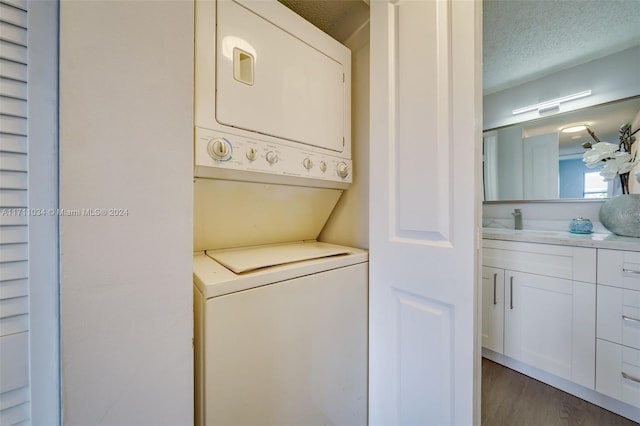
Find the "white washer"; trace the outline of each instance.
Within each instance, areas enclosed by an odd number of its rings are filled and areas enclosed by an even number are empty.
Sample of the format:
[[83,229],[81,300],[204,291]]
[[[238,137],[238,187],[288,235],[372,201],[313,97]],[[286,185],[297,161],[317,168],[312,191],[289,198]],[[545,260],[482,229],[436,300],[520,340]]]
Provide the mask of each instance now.
[[[194,255],[194,279],[196,424],[220,425],[365,425],[367,421],[367,286],[368,254],[362,250],[311,241],[249,248],[200,252]],[[236,273],[227,267],[246,271]]]

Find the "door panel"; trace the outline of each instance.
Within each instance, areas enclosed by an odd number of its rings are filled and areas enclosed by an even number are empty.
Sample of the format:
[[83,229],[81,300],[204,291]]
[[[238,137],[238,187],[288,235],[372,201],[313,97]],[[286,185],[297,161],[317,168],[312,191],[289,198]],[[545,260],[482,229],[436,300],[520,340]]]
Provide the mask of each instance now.
[[474,424],[474,377],[479,359],[479,342],[476,338],[476,265],[479,210],[477,182],[481,182],[480,133],[481,94],[479,50],[480,6],[477,2],[381,0],[371,2],[371,111],[370,276],[370,424]]
[[451,422],[450,414],[452,409],[451,392],[452,361],[445,350],[436,350],[430,345],[430,341],[436,341],[444,348],[451,348],[453,317],[450,305],[418,295],[396,290],[399,317],[397,325],[399,361],[401,366],[412,366],[400,370],[399,404],[400,424],[447,424]]
[[393,88],[397,91],[393,106],[395,120],[389,154],[394,160],[392,178],[391,206],[392,219],[396,228],[396,237],[413,239],[420,243],[449,240],[450,175],[449,122],[450,118],[448,89],[449,67],[447,53],[449,42],[445,31],[437,32],[438,24],[448,27],[450,18],[447,7],[443,3],[419,1],[400,1],[393,9],[394,24],[391,28],[397,62],[391,65],[395,79]]
[[559,147],[558,133],[552,133],[525,138],[524,137],[523,142],[524,199],[528,200],[557,199],[559,195]]

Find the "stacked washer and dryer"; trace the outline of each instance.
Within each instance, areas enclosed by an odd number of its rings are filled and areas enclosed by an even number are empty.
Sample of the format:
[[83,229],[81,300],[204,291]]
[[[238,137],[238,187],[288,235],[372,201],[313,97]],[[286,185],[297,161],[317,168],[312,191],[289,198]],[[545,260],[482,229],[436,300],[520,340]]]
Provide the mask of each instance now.
[[351,51],[275,0],[197,0],[196,21],[194,232],[194,284],[196,425],[365,425],[367,420],[367,288],[368,258],[367,251],[316,241],[340,197],[352,180],[350,111]]

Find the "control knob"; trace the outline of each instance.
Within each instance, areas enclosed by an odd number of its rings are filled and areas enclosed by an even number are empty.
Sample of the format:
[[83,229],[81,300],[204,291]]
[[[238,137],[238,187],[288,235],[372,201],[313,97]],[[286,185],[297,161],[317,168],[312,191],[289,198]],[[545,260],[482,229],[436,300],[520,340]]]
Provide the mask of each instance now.
[[320,163],[320,169],[323,173],[326,172],[327,168],[327,164],[323,159]]
[[210,140],[207,146],[207,150],[210,156],[215,160],[223,161],[228,160],[231,156],[232,152],[232,148],[231,143],[227,140],[223,138],[216,138]]
[[266,161],[271,165],[275,164],[278,160],[278,157],[276,153],[272,151],[268,151],[265,156]]
[[306,170],[310,170],[313,166],[313,162],[308,157],[303,160],[303,165]]
[[346,163],[345,162],[341,162],[337,165],[336,169],[338,176],[344,179],[345,178],[349,175],[349,169]]
[[256,160],[257,156],[257,152],[256,148],[252,147],[249,147],[246,152],[246,156],[249,161],[253,161]]

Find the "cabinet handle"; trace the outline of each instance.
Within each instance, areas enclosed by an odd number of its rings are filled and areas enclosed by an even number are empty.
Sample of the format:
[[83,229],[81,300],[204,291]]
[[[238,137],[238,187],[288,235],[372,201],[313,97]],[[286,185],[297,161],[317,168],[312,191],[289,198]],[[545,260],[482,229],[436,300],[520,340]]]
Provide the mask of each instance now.
[[514,307],[513,302],[513,276],[511,276],[510,279],[510,308],[512,311]]
[[623,271],[623,275],[627,276],[636,277],[640,278],[640,271],[629,269],[623,268],[622,271]]
[[636,322],[640,323],[640,319],[635,318],[626,316],[627,315],[622,315],[622,319],[625,321]]
[[495,305],[497,304],[496,295],[496,289],[497,273],[494,273],[493,280],[493,304]]
[[640,378],[628,374],[623,371],[624,372],[621,372],[622,377],[629,380],[639,383],[640,383]]

